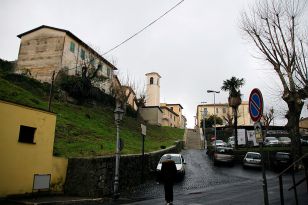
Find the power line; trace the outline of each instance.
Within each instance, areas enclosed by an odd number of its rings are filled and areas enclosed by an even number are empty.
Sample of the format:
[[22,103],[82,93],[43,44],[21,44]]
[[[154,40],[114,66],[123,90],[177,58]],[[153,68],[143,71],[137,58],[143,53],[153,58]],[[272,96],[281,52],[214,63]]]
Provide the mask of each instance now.
[[122,42],[117,45],[106,52],[102,54],[103,56],[119,47],[136,36],[152,25],[174,9],[182,3],[185,1],[183,0],[182,0],[179,2],[171,8],[168,10],[163,14],[150,23],[146,26],[128,38]]

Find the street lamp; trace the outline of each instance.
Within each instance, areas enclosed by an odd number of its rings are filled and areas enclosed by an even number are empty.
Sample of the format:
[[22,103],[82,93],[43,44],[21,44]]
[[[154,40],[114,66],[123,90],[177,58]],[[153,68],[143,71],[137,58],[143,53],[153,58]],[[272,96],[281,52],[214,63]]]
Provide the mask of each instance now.
[[116,126],[116,136],[117,134],[116,141],[116,162],[115,171],[114,188],[114,197],[116,200],[119,196],[119,171],[120,153],[120,145],[119,130],[119,126],[121,121],[122,121],[124,113],[124,110],[119,107],[121,106],[117,105],[116,109],[114,110],[114,114]]
[[219,94],[221,92],[219,91],[211,90],[207,90],[207,93],[213,93],[214,95],[214,127],[215,125],[214,129],[215,141],[215,150],[216,148],[216,139],[217,141],[216,132],[216,114],[215,99],[215,94]]
[[[205,150],[205,143],[206,139],[205,132],[205,120],[207,113],[207,108],[204,108],[203,111],[202,115],[203,121],[202,125],[203,124],[202,128],[204,129],[202,129],[203,133],[203,147]],[[205,104],[208,102],[201,102],[201,104]]]

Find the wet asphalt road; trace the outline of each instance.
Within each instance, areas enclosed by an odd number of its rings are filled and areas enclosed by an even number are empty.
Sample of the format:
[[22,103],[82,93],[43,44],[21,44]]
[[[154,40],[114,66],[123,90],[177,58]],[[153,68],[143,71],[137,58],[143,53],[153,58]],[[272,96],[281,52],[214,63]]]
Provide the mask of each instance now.
[[[191,149],[187,150],[183,150],[182,153],[186,161],[186,174],[183,180],[175,184],[174,189],[174,195],[181,195],[185,194],[202,192],[212,188],[219,185],[224,185],[248,181],[261,181],[261,171],[252,169],[244,170],[241,165],[229,166],[221,166],[215,167],[209,157],[206,155],[205,150],[200,150]],[[153,181],[149,181],[144,184],[134,188],[128,193],[124,194],[125,197],[135,200],[142,200],[163,197],[164,195],[163,184],[158,184],[154,179]],[[272,172],[267,172],[267,178],[273,178],[276,174]]]

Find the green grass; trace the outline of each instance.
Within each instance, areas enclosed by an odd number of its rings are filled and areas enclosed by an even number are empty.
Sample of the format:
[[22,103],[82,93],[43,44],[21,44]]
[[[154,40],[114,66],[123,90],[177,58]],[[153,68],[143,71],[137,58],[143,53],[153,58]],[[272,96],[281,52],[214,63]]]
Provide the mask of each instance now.
[[[54,155],[60,156],[73,157],[95,156],[102,155],[111,155],[115,153],[116,135],[116,127],[114,121],[113,108],[109,107],[99,107],[81,106],[60,102],[54,100],[52,104],[52,111],[57,114],[56,131],[54,150]],[[6,100],[46,110],[48,106],[47,99],[47,94],[46,83],[44,85],[24,77],[20,78],[16,78],[12,77],[4,79],[4,75],[0,75],[0,99]],[[145,141],[145,152],[159,150],[162,145],[167,147],[173,145],[175,141],[183,139],[184,130],[175,128],[154,126],[148,125],[147,130],[147,135]],[[120,128],[120,136],[124,142],[123,154],[132,154],[141,153],[141,145],[142,141],[140,123],[133,117],[125,116]]]

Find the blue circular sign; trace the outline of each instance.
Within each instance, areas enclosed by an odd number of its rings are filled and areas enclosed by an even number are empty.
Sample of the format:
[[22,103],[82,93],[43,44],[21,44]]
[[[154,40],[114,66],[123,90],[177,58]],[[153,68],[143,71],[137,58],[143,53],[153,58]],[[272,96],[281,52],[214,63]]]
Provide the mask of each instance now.
[[252,90],[249,99],[249,112],[252,120],[255,122],[259,121],[263,114],[263,99],[261,91],[258,89],[256,88]]

